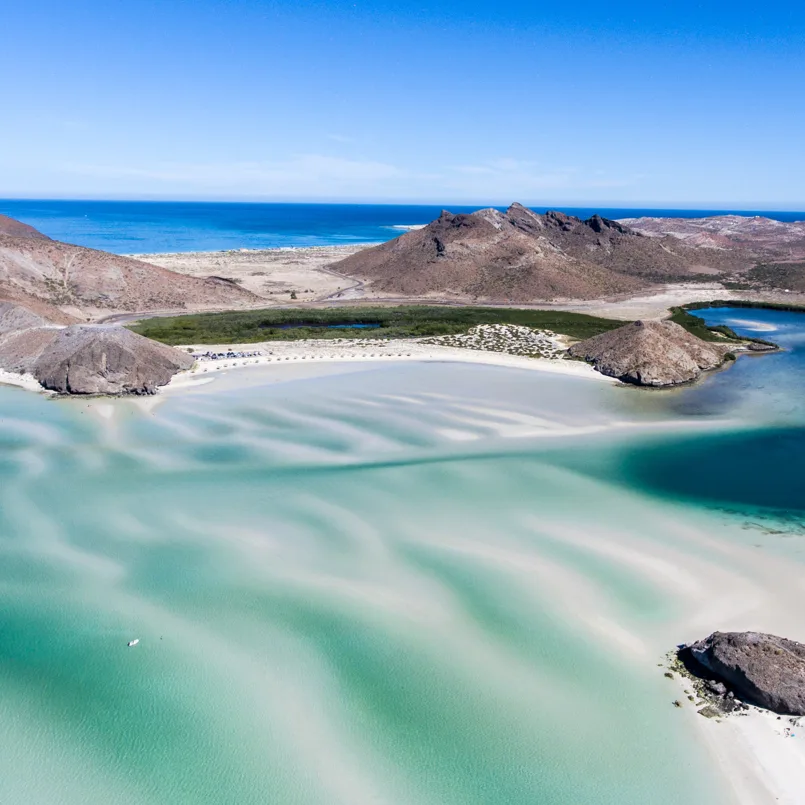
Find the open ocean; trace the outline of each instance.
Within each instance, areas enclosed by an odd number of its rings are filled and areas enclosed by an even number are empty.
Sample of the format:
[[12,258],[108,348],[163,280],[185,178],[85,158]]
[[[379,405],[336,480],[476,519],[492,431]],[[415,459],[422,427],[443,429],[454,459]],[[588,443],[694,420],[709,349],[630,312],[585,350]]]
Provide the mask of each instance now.
[[[54,239],[120,254],[153,253],[341,245],[385,241],[401,234],[405,226],[426,224],[438,216],[442,208],[438,206],[411,205],[235,203],[110,201],[0,200],[0,212],[32,225]],[[584,218],[598,213],[610,218],[650,216],[681,217],[701,217],[734,212],[745,215],[763,215],[783,221],[804,220],[805,213],[794,212],[708,210],[570,208],[553,208]],[[480,206],[450,206],[452,212],[472,212]],[[550,208],[534,207],[536,211],[543,212]]]

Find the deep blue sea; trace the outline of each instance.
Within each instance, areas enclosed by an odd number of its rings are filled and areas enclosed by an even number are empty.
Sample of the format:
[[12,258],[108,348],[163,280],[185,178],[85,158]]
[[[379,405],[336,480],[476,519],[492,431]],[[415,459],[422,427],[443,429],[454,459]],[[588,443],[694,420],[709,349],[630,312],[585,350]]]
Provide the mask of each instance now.
[[[405,226],[428,223],[440,214],[442,207],[431,205],[311,204],[56,200],[0,200],[0,212],[29,224],[55,239],[121,254],[226,250],[367,243],[387,240],[402,234]],[[805,220],[805,212],[707,210],[572,208],[557,208],[585,219],[595,213],[612,218],[647,216],[698,217],[735,212],[748,215],[762,214],[783,221]],[[448,207],[453,212],[471,212],[483,205]],[[543,212],[550,208],[534,207],[536,211]]]

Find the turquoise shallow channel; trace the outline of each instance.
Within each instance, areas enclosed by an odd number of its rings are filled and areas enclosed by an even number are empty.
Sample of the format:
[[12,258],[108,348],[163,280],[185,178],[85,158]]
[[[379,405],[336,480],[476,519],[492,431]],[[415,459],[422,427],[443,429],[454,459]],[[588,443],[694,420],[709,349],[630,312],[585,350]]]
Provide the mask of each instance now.
[[[670,704],[680,693],[658,668],[668,650],[707,626],[708,573],[759,585],[754,557],[802,563],[802,489],[786,469],[802,467],[803,421],[798,386],[776,367],[788,354],[740,360],[738,366],[689,389],[662,394],[539,372],[455,364],[361,365],[319,375],[275,368],[263,380],[237,388],[214,384],[157,401],[55,400],[0,387],[0,801],[5,805],[149,805],[383,803],[390,805],[667,805],[729,801],[685,714]],[[720,484],[730,467],[753,475],[761,484]],[[775,339],[773,313],[743,310]],[[773,394],[763,396],[766,372],[775,377]]]

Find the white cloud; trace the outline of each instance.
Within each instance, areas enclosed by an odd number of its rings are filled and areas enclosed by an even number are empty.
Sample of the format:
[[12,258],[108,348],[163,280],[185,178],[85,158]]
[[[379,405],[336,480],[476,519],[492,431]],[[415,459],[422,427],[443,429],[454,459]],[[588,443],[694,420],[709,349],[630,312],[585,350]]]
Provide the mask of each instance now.
[[284,159],[219,162],[192,162],[170,161],[127,165],[71,163],[61,166],[63,180],[71,193],[102,193],[104,188],[114,187],[116,197],[268,198],[281,199],[374,199],[395,200],[426,199],[441,203],[487,201],[501,204],[514,200],[592,198],[611,191],[637,194],[647,178],[637,173],[613,177],[596,166],[588,170],[577,166],[552,165],[506,157],[493,158],[473,164],[429,164],[406,167],[379,160],[352,159],[324,154],[294,154]]
[[189,163],[167,162],[148,167],[69,163],[64,167],[67,172],[89,178],[127,180],[137,185],[169,184],[176,189],[199,191],[263,194],[267,195],[287,193],[297,195],[319,191],[324,195],[356,189],[365,192],[369,188],[377,189],[382,183],[402,177],[404,173],[393,165],[376,161],[353,160],[316,154],[302,154],[283,161],[250,161],[226,163]]

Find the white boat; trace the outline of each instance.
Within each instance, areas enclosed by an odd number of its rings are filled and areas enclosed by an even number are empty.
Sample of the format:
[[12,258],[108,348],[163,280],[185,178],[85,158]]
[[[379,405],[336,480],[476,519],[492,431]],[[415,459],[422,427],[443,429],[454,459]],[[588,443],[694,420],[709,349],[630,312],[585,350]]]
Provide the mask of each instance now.
[[138,638],[132,640],[127,643],[128,647],[132,647],[135,646],[140,642]]

